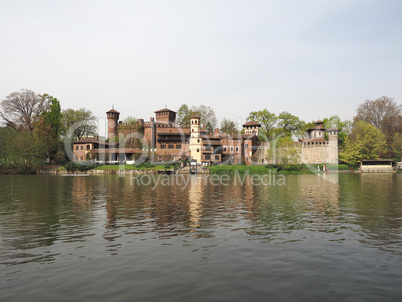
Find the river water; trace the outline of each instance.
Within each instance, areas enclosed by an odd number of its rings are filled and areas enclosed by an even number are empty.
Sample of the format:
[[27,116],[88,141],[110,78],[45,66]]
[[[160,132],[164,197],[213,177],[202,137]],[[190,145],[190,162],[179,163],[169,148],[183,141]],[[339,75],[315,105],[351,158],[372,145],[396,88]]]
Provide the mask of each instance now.
[[401,301],[402,290],[402,174],[334,174],[323,177],[315,175],[271,175],[263,179],[249,175],[215,176],[206,175],[136,176],[103,175],[84,177],[47,175],[27,176],[0,176],[0,301],[295,301]]

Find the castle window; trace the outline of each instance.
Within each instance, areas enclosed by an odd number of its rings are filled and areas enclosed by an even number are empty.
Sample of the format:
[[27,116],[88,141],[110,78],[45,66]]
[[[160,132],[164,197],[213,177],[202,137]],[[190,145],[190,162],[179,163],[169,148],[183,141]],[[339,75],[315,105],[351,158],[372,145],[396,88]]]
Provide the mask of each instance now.
[[83,150],[83,147],[82,144],[80,149]]
[[76,146],[75,150],[79,150],[79,146]]
[[174,147],[174,145],[173,144],[169,144],[168,148],[171,149],[175,148]]
[[192,129],[192,132],[194,132],[194,129]]
[[87,145],[86,148],[88,150],[90,150],[90,145]]
[[227,147],[225,145],[223,148],[224,153],[225,152],[227,151]]
[[232,146],[230,149],[230,151],[233,151],[234,150]]
[[200,139],[199,140],[198,138],[197,143],[200,143]]
[[236,152],[239,150],[237,146],[236,148]]
[[176,144],[176,149],[181,149],[181,144]]
[[197,152],[199,152],[199,149],[197,147]]
[[215,160],[219,160],[219,155],[215,155]]
[[162,144],[161,145],[161,149],[166,149],[166,145],[164,143]]

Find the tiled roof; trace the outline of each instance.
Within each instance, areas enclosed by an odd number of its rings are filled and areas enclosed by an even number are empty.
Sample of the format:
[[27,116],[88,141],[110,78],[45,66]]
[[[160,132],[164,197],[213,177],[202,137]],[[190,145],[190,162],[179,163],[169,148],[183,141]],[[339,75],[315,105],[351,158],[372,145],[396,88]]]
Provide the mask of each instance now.
[[326,128],[321,125],[318,125],[309,129],[308,130],[308,131],[317,130],[325,130]]
[[247,123],[243,124],[243,127],[248,126],[257,126],[261,127],[261,124],[258,123],[253,121],[248,121],[250,122],[245,122]]

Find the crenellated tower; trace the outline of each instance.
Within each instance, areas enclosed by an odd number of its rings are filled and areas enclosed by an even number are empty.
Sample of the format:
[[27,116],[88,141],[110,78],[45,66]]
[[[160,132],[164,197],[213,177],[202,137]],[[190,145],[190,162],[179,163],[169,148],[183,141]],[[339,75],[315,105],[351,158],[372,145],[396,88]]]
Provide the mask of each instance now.
[[120,113],[116,110],[115,111],[114,106],[112,109],[107,112],[106,111],[108,123],[108,135],[109,141],[115,137],[117,133],[117,129],[119,118]]
[[328,144],[327,151],[328,159],[328,163],[333,164],[338,164],[339,160],[338,149],[338,134],[339,130],[336,128],[330,128],[326,130],[328,137]]

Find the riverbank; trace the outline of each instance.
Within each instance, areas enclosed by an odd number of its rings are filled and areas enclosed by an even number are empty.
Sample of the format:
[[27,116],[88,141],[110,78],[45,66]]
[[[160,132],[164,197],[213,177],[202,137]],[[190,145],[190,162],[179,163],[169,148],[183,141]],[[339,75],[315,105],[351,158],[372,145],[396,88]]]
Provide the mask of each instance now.
[[[300,165],[290,164],[288,165],[257,165],[253,166],[245,165],[221,165],[213,166],[209,167],[210,173],[215,174],[228,174],[239,173],[262,174],[270,173],[289,174],[311,174],[319,172],[324,172],[324,165],[320,164],[314,165]],[[349,167],[345,165],[325,165],[325,172],[340,172],[345,173],[354,172],[354,169]]]
[[[181,168],[181,170],[178,166],[154,164],[139,165],[82,165],[71,163],[65,166],[46,165],[38,167],[36,170],[22,170],[15,167],[0,168],[0,174],[4,175],[39,174],[93,174],[95,175],[108,174],[172,174],[176,173],[181,174],[191,174],[195,173],[195,169]],[[323,173],[323,165],[287,165],[283,166],[265,165],[216,165],[207,167],[199,168],[196,174],[233,174],[237,173],[262,174],[276,173],[281,174],[308,174]],[[326,173],[358,173],[361,172],[345,165],[326,165]]]

